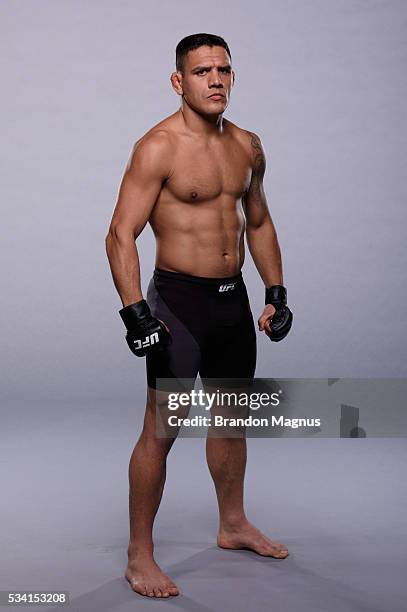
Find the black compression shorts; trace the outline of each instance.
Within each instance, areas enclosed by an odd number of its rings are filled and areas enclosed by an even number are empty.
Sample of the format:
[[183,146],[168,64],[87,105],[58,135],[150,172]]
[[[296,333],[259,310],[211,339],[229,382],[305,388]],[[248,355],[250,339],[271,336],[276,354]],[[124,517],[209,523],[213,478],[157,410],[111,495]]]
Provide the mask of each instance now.
[[172,339],[170,346],[159,352],[149,352],[146,357],[147,379],[149,387],[157,388],[157,378],[174,378],[195,379],[199,372],[202,381],[207,378],[253,379],[256,365],[256,333],[245,284],[241,273],[235,276],[226,278],[208,278],[167,271],[156,268],[148,287],[147,301],[153,315],[164,322],[169,328]]

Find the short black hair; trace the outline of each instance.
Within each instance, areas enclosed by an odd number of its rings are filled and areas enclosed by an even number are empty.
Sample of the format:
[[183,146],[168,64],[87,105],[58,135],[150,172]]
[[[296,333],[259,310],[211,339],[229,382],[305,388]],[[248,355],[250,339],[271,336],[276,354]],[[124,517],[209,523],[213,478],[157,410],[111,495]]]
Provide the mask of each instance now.
[[204,33],[198,33],[184,37],[177,45],[176,50],[176,70],[183,73],[185,66],[185,59],[188,52],[203,46],[222,46],[227,52],[231,62],[232,59],[229,47],[226,41],[221,37],[216,35]]

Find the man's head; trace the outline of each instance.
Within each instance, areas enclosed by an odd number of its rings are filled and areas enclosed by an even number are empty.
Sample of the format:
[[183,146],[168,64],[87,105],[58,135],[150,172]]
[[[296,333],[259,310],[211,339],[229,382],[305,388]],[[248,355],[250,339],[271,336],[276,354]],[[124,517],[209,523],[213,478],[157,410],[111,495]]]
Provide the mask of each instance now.
[[171,76],[171,82],[176,92],[184,98],[187,104],[199,112],[206,114],[221,114],[227,107],[235,76],[231,66],[231,55],[228,45],[224,39],[216,35],[201,33],[185,37],[179,42],[176,48],[176,71]]
[[210,34],[202,33],[190,35],[182,39],[178,44],[176,48],[176,70],[184,75],[185,67],[185,62],[188,52],[192,51],[202,46],[210,46],[208,47],[218,46],[222,47],[226,50],[231,63],[231,54],[227,42],[222,37]]

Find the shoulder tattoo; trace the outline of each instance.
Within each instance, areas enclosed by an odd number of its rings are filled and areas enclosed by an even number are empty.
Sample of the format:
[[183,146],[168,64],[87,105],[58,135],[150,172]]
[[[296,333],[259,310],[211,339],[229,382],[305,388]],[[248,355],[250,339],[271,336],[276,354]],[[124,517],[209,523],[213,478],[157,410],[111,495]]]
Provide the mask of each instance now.
[[249,186],[250,197],[250,201],[258,207],[263,208],[264,204],[262,186],[262,181],[265,170],[265,158],[259,138],[254,133],[248,132],[250,134],[252,151],[254,156],[253,161],[253,169],[250,187]]
[[254,160],[253,169],[256,174],[263,175],[265,171],[265,157],[261,145],[259,138],[253,133],[249,132],[251,139],[251,145],[254,156]]

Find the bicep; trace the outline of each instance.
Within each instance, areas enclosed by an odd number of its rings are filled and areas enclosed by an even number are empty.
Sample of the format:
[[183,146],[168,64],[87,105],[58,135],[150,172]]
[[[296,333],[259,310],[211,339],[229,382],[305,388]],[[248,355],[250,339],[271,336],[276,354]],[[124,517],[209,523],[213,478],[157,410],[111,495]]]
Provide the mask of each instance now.
[[163,182],[168,175],[167,157],[164,143],[150,141],[135,146],[124,173],[120,186],[117,201],[112,220],[112,225],[132,232],[137,236],[143,229],[149,218],[162,187]]
[[252,174],[249,187],[243,198],[243,204],[248,227],[258,227],[266,220],[269,215],[268,207],[263,182],[266,166],[266,160],[264,151],[259,138],[254,133],[250,133],[252,157]]

